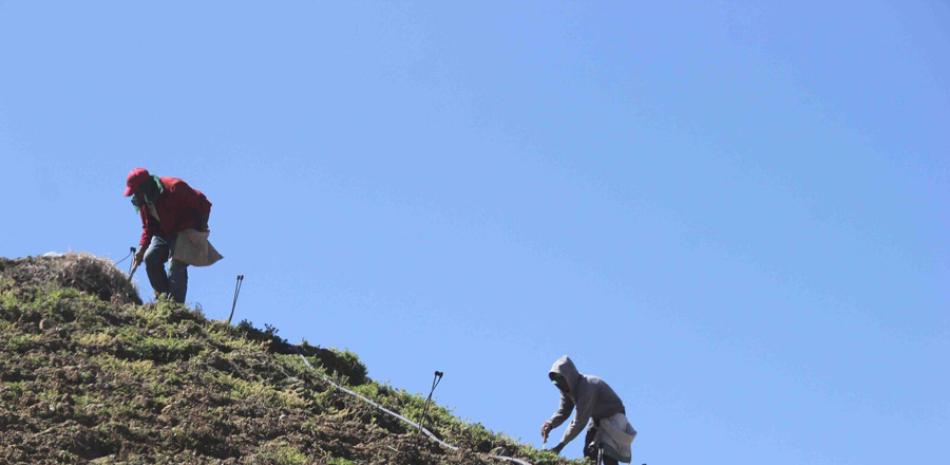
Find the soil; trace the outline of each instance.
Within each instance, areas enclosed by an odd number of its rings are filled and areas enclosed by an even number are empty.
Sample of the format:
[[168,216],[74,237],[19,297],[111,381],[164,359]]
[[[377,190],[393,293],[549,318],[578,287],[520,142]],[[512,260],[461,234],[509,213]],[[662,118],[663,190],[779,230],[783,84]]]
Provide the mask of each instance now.
[[[293,354],[302,353],[328,374],[358,384],[367,381],[365,366],[342,353],[308,345],[291,345],[276,337],[273,327],[263,332],[246,325],[235,327],[205,319],[201,314],[165,300],[143,306],[133,287],[111,263],[90,256],[72,255],[61,257],[0,260],[0,464],[73,464],[96,463],[135,464],[452,464],[469,465],[497,463],[481,454],[493,447],[514,452],[517,445],[475,437],[459,452],[448,451],[370,406],[330,388]],[[573,463],[557,460],[537,463]]]

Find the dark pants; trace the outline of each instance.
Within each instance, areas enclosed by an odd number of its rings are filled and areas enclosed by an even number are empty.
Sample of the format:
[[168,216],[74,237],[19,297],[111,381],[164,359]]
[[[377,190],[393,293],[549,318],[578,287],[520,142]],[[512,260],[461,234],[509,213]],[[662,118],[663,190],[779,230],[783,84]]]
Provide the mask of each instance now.
[[[587,430],[587,432],[585,437],[584,456],[593,459],[596,463],[600,446],[596,442],[596,437],[598,429],[596,422]],[[602,458],[604,465],[618,465],[618,461],[605,455]]]
[[168,260],[169,256],[173,256],[177,234],[169,240],[156,235],[154,235],[145,253],[144,260],[150,283],[157,295],[163,294],[170,295],[175,302],[184,303],[187,290],[188,275],[187,270],[187,264],[173,259],[169,268],[169,273],[166,273],[165,264]]

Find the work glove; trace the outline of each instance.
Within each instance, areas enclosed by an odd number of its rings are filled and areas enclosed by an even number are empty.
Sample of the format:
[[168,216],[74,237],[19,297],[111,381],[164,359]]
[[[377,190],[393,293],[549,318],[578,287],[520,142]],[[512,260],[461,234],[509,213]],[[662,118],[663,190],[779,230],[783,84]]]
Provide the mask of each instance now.
[[542,425],[541,430],[541,435],[544,443],[546,443],[548,439],[549,434],[552,429],[552,425],[549,421],[545,421]]

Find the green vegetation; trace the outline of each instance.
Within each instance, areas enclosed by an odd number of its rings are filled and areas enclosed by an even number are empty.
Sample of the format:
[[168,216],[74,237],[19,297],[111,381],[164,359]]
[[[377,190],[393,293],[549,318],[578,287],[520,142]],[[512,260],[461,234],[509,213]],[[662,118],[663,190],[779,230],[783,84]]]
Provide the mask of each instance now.
[[389,415],[330,388],[318,374],[304,365],[297,354],[305,355],[317,370],[411,419],[420,420],[425,398],[371,380],[356,354],[301,343],[295,346],[277,336],[277,328],[256,329],[246,321],[235,327],[206,319],[201,313],[164,300],[142,306],[112,265],[94,259],[69,257],[0,261],[0,463],[72,464],[79,463],[274,464],[488,464],[487,452],[521,457],[539,465],[573,463],[523,445],[476,424],[464,423],[443,406],[430,405],[427,425],[438,436],[462,448],[459,452],[446,451]]
[[265,447],[263,452],[259,456],[260,463],[278,465],[303,465],[309,462],[308,457],[295,447],[284,444],[280,445]]

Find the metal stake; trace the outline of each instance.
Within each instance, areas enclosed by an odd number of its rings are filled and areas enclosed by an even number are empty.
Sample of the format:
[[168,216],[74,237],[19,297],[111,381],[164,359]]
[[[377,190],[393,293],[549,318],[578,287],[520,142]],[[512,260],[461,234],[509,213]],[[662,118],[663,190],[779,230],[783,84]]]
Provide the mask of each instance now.
[[136,247],[130,247],[130,255],[123,259],[124,260],[132,256],[132,260],[130,263],[130,267],[128,277],[129,281],[131,282],[135,272],[140,264],[135,261],[134,255],[136,252]]
[[232,307],[227,323],[230,325],[235,311],[236,305],[241,287],[243,282],[244,276],[243,274],[238,274],[236,280],[236,285],[233,298]]
[[427,410],[432,398],[435,389],[440,382],[444,374],[443,372],[439,371],[435,371],[431,389],[425,403],[422,416],[422,420],[420,423],[420,430],[425,428],[425,426],[427,419]]

